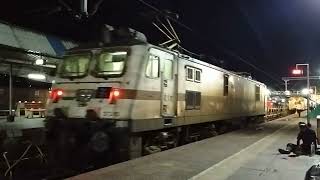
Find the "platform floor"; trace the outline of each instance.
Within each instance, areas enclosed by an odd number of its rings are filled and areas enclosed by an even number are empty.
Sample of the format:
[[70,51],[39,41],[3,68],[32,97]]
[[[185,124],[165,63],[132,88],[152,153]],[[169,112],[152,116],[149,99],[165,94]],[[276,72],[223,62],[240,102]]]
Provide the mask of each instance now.
[[250,129],[240,130],[197,142],[159,153],[118,164],[94,171],[70,178],[74,180],[91,179],[100,180],[104,179],[125,180],[184,180],[190,179],[197,180],[254,180],[252,179],[279,180],[286,179],[299,180],[303,179],[306,171],[312,165],[318,162],[319,157],[315,156],[311,157],[306,156],[294,157],[279,154],[277,149],[283,147],[289,142],[295,142],[298,131],[297,123],[300,121],[305,121],[305,119],[292,116],[266,123],[261,125],[262,130]]
[[304,121],[304,119],[297,119],[299,118],[290,121],[287,126],[281,128],[275,132],[251,145],[237,153],[218,163],[191,178],[191,179],[196,180],[267,180],[303,180],[306,172],[311,166],[320,162],[320,157],[316,155],[312,157],[307,156],[291,157],[293,156],[279,154],[276,150],[280,147],[284,147],[287,142],[296,142],[296,137],[298,129],[297,124],[298,121]]
[[44,119],[46,118],[30,118],[30,119],[23,117],[15,117],[15,121],[13,122],[7,122],[7,121],[6,117],[1,117],[0,120],[0,130],[6,130],[8,136],[13,137],[18,137],[23,135],[23,131],[34,129],[43,128],[44,126]]
[[46,118],[31,118],[19,117],[15,117],[15,121],[13,122],[7,122],[6,118],[0,118],[0,126],[14,127],[19,128],[34,128],[43,127],[44,124],[43,120]]

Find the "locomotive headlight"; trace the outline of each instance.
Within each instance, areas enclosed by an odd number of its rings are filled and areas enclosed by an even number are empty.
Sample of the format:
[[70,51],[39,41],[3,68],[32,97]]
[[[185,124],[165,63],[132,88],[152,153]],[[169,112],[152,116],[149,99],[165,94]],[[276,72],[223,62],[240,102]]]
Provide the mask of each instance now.
[[117,97],[120,95],[120,91],[117,89],[116,88],[113,92],[113,94],[116,98]]
[[112,88],[112,89],[109,96],[109,103],[111,104],[115,104],[116,102],[119,98],[121,94],[120,89],[114,88]]
[[58,96],[62,96],[63,95],[63,91],[62,90],[58,90],[57,93]]
[[36,60],[35,63],[37,65],[43,65],[44,64],[44,60],[40,58]]
[[53,100],[51,101],[55,103],[58,102],[63,95],[64,94],[62,89],[54,89],[51,91],[49,91],[50,96],[48,97]]

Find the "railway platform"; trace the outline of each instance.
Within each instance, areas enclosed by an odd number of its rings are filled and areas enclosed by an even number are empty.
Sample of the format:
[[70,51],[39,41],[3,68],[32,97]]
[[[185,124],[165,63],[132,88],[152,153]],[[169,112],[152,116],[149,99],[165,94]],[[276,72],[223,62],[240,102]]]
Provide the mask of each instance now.
[[73,180],[95,179],[96,180],[104,179],[117,180],[259,180],[285,180],[289,179],[294,180],[300,180],[304,179],[305,173],[312,165],[317,164],[320,160],[319,155],[294,157],[278,153],[278,148],[284,148],[288,142],[296,143],[296,137],[299,130],[297,124],[301,121],[305,121],[305,118],[298,118],[296,114],[285,117],[259,125],[259,128],[251,128],[239,130],[200,141],[173,149],[132,160],[90,172],[69,178]]
[[15,121],[13,122],[7,122],[7,121],[6,117],[1,117],[0,120],[0,131],[3,130],[5,130],[8,136],[11,137],[20,137],[24,135],[26,133],[33,132],[31,131],[42,129],[44,126],[44,119],[46,118],[29,118],[31,119],[24,117],[15,117]]

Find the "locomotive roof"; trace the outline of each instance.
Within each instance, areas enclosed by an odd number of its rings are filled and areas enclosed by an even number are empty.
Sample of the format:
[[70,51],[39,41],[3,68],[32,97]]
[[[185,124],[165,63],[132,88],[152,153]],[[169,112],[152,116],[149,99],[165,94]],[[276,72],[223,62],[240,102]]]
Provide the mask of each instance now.
[[180,58],[197,64],[209,67],[216,70],[223,72],[229,75],[232,75],[238,77],[243,78],[261,85],[265,85],[265,84],[256,80],[245,77],[237,74],[233,72],[222,68],[212,64],[206,62],[192,57],[181,53],[177,51],[168,50],[168,49],[157,46],[150,44],[148,45],[151,47],[153,47],[158,48],[167,52],[173,53],[179,57]]
[[237,74],[233,72],[222,68],[217,66],[203,61],[181,53],[180,52],[171,50],[161,47],[142,41],[136,40],[135,40],[128,42],[129,41],[123,42],[118,42],[110,44],[101,44],[93,43],[85,45],[70,49],[68,52],[77,52],[86,51],[92,49],[101,49],[111,47],[131,46],[136,45],[145,45],[148,47],[152,47],[160,49],[167,52],[172,53],[176,55],[180,58],[197,64],[209,67],[210,68],[220,71],[224,73],[238,77],[243,78],[261,85],[265,85],[265,84],[256,80],[245,77]]

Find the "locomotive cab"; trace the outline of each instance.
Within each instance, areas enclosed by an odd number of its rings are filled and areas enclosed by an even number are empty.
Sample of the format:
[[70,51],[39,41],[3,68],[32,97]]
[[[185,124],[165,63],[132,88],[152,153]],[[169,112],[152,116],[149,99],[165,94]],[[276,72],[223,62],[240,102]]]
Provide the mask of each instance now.
[[137,79],[139,79],[139,73],[134,66],[138,66],[144,57],[145,46],[141,45],[137,45],[135,46],[126,46],[106,48],[92,49],[77,50],[69,52],[64,58],[59,66],[56,78],[51,90],[48,102],[48,116],[54,116],[53,111],[57,108],[61,109],[65,116],[69,118],[82,119],[86,119],[88,110],[93,110],[98,118],[105,119],[128,119],[128,112],[124,111],[120,111],[117,107],[121,106],[121,109],[128,109],[131,103],[120,101],[129,98],[131,92],[124,92],[124,89],[129,89],[136,86]]
[[108,146],[113,147],[118,155],[117,160],[121,161],[125,159],[137,157],[141,156],[141,136],[131,136],[135,133],[163,128],[169,128],[173,126],[173,120],[177,115],[177,68],[176,55],[172,52],[160,48],[147,43],[141,43],[128,46],[117,46],[98,48],[75,50],[70,51],[64,58],[59,66],[55,80],[51,90],[47,105],[47,114],[48,118],[57,117],[56,112],[61,112],[68,121],[74,124],[80,124],[91,122],[91,120],[98,120],[107,124],[108,135],[113,141]]

